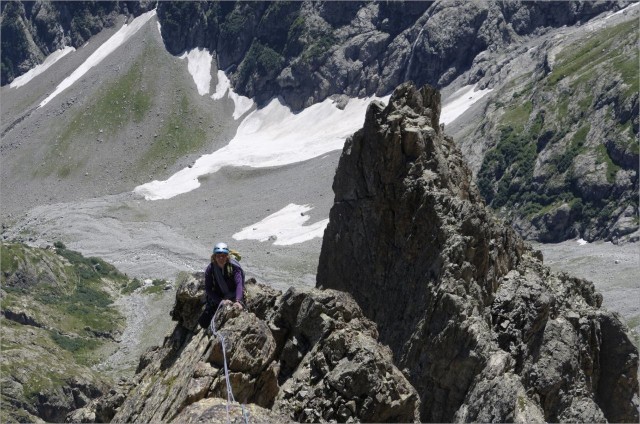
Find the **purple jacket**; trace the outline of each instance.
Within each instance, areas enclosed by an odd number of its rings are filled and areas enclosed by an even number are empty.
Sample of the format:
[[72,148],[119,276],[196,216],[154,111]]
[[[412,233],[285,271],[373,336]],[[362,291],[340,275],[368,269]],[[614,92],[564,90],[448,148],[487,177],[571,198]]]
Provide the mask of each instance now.
[[229,262],[231,265],[231,272],[220,269],[214,262],[209,264],[205,271],[205,289],[207,297],[207,302],[216,307],[224,299],[243,302],[244,278],[244,273],[241,267],[235,260],[231,259]]

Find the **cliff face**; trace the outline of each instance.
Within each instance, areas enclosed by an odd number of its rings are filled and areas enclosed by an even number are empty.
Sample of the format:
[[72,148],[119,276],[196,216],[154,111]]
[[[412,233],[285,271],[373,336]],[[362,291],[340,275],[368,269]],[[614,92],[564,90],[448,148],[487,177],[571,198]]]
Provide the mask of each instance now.
[[446,85],[471,67],[475,56],[484,50],[504,47],[537,30],[574,24],[623,5],[610,2],[555,2],[541,4],[536,2],[468,2],[462,1],[430,2],[308,2],[191,2],[161,2],[157,9],[164,39],[169,51],[176,55],[195,47],[204,47],[217,52],[219,68],[228,71],[238,92],[263,102],[280,95],[293,109],[301,109],[335,94],[355,96],[385,95],[402,82],[412,80],[419,84]]
[[638,421],[638,410],[633,398],[637,391],[638,354],[616,316],[600,309],[601,297],[590,282],[548,272],[539,253],[530,250],[513,231],[497,222],[485,207],[455,144],[438,125],[441,102],[437,91],[428,87],[418,90],[407,83],[394,91],[388,106],[372,102],[363,128],[347,140],[334,181],[335,201],[324,237],[317,277],[317,286],[351,292],[366,316],[377,322],[381,341],[392,348],[396,365],[407,371],[410,380],[421,396],[421,421],[567,421]]

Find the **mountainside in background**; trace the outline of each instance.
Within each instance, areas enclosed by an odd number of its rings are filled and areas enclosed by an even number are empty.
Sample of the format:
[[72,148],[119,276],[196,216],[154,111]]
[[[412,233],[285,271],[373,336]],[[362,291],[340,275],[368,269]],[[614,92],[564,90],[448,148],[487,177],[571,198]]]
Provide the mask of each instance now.
[[[557,47],[552,44],[539,51],[539,67],[515,80],[495,95],[487,110],[487,118],[479,123],[463,143],[467,149],[487,149],[477,172],[477,183],[487,203],[515,221],[515,228],[525,237],[546,242],[555,242],[574,237],[582,237],[589,241],[600,239],[617,241],[638,229],[638,171],[639,157],[638,128],[639,121],[638,98],[639,77],[638,68],[638,20],[631,20],[607,27],[595,25],[588,36]],[[484,144],[473,146],[471,140],[484,140]]]
[[[226,73],[235,92],[252,98],[262,107],[278,96],[296,112],[333,96],[343,105],[347,98],[389,94],[401,82],[430,83],[455,100],[467,94],[455,90],[472,87],[490,91],[476,106],[476,114],[455,121],[451,132],[470,163],[484,199],[510,221],[523,236],[544,242],[555,242],[577,237],[593,240],[637,240],[639,227],[638,208],[638,33],[637,4],[626,2],[465,2],[158,2],[157,15],[164,46],[176,56],[200,47],[212,52],[215,68]],[[90,110],[79,116],[66,118],[66,127],[56,131],[62,142],[49,153],[29,151],[25,156],[43,162],[53,153],[65,157],[69,145],[78,150],[52,170],[51,165],[27,178],[40,180],[55,173],[77,190],[85,191],[83,175],[90,177],[98,193],[104,193],[103,180],[115,186],[108,192],[143,183],[144,176],[188,165],[193,154],[203,153],[203,143],[220,123],[205,114],[183,126],[187,117],[200,114],[194,100],[184,97],[185,89],[170,88],[181,79],[174,75],[166,82],[159,71],[153,47],[121,77],[83,99],[74,96],[66,103]],[[91,35],[117,21],[119,13],[138,15],[150,9],[150,3],[123,2],[125,3],[3,2],[3,85],[25,71],[58,47],[79,46]],[[113,159],[118,172],[93,174],[99,166],[83,145],[90,141],[104,142],[108,126],[110,138],[131,138],[141,141]],[[11,130],[32,106],[23,97],[16,112],[4,109],[2,135],[11,144]],[[170,116],[158,106],[160,91],[174,98]],[[113,107],[117,97],[132,90],[122,109]],[[162,127],[164,135],[138,129],[152,125]],[[621,11],[605,18],[600,13]],[[35,169],[37,162],[21,168]]]
[[420,90],[407,83],[396,89],[387,106],[374,101],[369,108],[364,127],[347,140],[334,181],[335,200],[323,241],[317,277],[317,287],[351,292],[365,314],[378,325],[381,341],[392,348],[395,361],[421,396],[420,420],[424,422],[566,422],[634,422],[638,420],[638,352],[616,315],[601,309],[601,295],[595,292],[592,283],[563,274],[555,275],[542,265],[542,253],[533,251],[509,228],[500,223],[487,211],[458,148],[438,124],[441,109],[439,92],[427,86]]
[[[570,47],[542,36],[552,28],[582,24],[605,10],[621,8],[625,3],[601,2],[434,2],[350,3],[320,2],[211,4],[164,2],[157,11],[168,50],[176,54],[194,47],[204,47],[216,52],[220,69],[227,71],[236,90],[263,103],[278,95],[296,111],[333,95],[362,96],[387,94],[404,80],[443,88],[454,82],[494,89],[488,112],[472,131],[456,140],[474,160],[482,164],[477,180],[484,198],[495,209],[503,208],[522,235],[545,242],[555,242],[575,237],[616,241],[638,230],[638,18],[591,35],[587,30]],[[530,69],[516,69],[523,52],[519,46],[527,44],[535,51]],[[537,45],[528,44],[536,38],[541,39]]]

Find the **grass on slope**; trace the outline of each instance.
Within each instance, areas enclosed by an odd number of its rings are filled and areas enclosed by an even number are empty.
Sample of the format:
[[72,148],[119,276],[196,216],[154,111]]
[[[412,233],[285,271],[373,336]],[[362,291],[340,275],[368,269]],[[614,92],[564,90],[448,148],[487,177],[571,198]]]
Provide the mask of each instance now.
[[55,142],[49,152],[46,166],[36,170],[35,175],[40,176],[47,176],[55,173],[58,177],[65,178],[82,167],[85,161],[78,153],[91,154],[87,143],[115,142],[123,129],[132,123],[141,123],[152,107],[157,89],[154,83],[145,73],[157,66],[157,59],[160,53],[158,47],[147,45],[143,54],[127,71],[115,80],[99,90],[96,96],[90,102],[85,109],[78,111],[66,121],[59,134],[54,134]]
[[87,258],[57,242],[54,249],[40,249],[17,243],[0,242],[0,283],[2,287],[2,311],[4,316],[0,330],[0,379],[2,384],[0,422],[20,421],[30,422],[41,415],[40,407],[46,399],[61,396],[73,384],[104,387],[105,377],[89,367],[99,362],[116,335],[124,329],[124,318],[113,305],[114,296],[131,281],[114,267],[98,258]]
[[77,252],[60,247],[55,250],[33,248],[17,243],[0,243],[2,273],[0,279],[6,295],[3,300],[2,309],[17,312],[24,311],[40,327],[48,329],[50,339],[63,349],[68,351],[81,363],[91,363],[93,359],[91,353],[106,340],[103,336],[115,334],[124,327],[124,317],[112,306],[114,293],[129,284],[129,279],[112,266],[98,258],[85,258]]
[[138,164],[140,169],[153,172],[171,165],[178,159],[204,146],[207,140],[206,133],[199,121],[199,114],[197,109],[190,101],[187,95],[183,93],[179,100],[172,108],[168,117],[155,135],[151,146]]
[[[573,183],[576,158],[581,155],[593,156],[597,164],[606,164],[605,179],[612,184],[621,166],[615,162],[602,140],[588,138],[596,111],[602,109],[604,119],[598,118],[599,128],[606,128],[607,137],[626,147],[629,152],[638,152],[637,130],[630,119],[619,116],[615,105],[627,102],[630,96],[638,96],[638,21],[633,20],[592,33],[586,39],[567,47],[557,55],[553,70],[537,82],[532,74],[529,81],[519,81],[520,88],[507,100],[502,99],[497,105],[505,111],[496,125],[498,135],[494,147],[487,151],[477,177],[478,186],[486,201],[494,208],[506,207],[529,219],[565,202],[576,207],[576,211],[584,221],[593,220],[603,221],[613,211],[604,207],[605,198],[599,203],[584,199]],[[542,163],[536,163],[544,150],[545,154]],[[508,91],[516,90],[516,86],[509,86]]]
[[626,92],[628,96],[638,92],[639,85],[638,76],[638,20],[631,20],[615,26],[598,31],[585,41],[564,49],[556,58],[557,62],[553,70],[547,77],[547,84],[554,86],[560,81],[568,77],[572,77],[574,86],[593,79],[593,73],[600,71],[599,65],[605,65],[608,71],[618,73],[629,87]]

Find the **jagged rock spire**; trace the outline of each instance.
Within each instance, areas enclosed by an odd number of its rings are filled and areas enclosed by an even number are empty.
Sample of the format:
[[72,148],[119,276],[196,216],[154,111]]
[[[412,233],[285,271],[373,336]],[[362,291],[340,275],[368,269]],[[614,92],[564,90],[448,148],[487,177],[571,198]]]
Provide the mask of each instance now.
[[[317,275],[317,286],[351,292],[367,316],[378,324],[381,341],[391,346],[397,363],[421,395],[421,421],[550,421],[567,420],[590,421],[637,421],[638,415],[631,398],[637,391],[637,353],[616,317],[599,309],[601,300],[590,282],[551,273],[542,265],[540,253],[531,251],[512,229],[497,222],[485,206],[471,180],[471,173],[452,139],[439,127],[440,96],[434,88],[402,84],[391,97],[388,107],[374,101],[368,109],[364,127],[347,140],[334,181],[335,201],[324,237]],[[607,366],[607,389],[594,375],[605,371],[596,364],[606,351],[607,361],[621,367],[617,372]],[[614,396],[601,396],[615,386],[619,389]],[[569,348],[557,354],[556,346],[565,342]],[[605,330],[611,333],[606,337],[594,336]],[[608,340],[619,340],[615,350]]]

